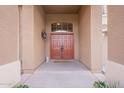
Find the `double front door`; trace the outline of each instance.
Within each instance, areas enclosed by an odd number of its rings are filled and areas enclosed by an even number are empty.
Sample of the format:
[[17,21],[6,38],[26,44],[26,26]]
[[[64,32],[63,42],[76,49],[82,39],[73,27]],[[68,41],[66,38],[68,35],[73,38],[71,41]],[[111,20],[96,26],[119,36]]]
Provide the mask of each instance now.
[[51,33],[51,54],[50,52],[51,56],[51,59],[73,59],[74,57],[74,40],[73,33]]

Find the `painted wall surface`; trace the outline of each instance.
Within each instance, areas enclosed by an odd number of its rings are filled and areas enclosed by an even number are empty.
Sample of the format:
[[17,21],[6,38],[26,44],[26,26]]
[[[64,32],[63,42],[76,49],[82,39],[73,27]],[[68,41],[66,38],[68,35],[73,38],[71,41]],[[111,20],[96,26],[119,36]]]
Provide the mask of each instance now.
[[90,13],[91,15],[90,10],[90,6],[82,6],[79,13],[79,47],[80,51],[79,52],[80,58],[79,58],[81,62],[85,65],[90,69],[91,67],[91,40],[90,42],[91,37],[90,32],[91,34],[90,29]]
[[124,72],[123,74],[124,70],[124,30],[123,32],[124,26],[124,6],[108,6],[108,58],[106,70],[106,77],[108,81],[113,81],[118,82],[120,83],[120,87],[124,87]]
[[21,78],[21,70],[20,66],[21,68],[20,64],[21,66],[20,61],[15,61],[7,64],[1,65],[0,66],[0,88],[10,88],[14,86],[19,82],[20,82]]
[[19,67],[21,67],[19,59],[19,15],[18,6],[10,5],[12,6],[3,5],[1,6],[0,7],[0,87],[11,87],[13,86],[20,81],[21,74],[20,74],[21,72],[21,68]]
[[45,14],[43,8],[40,6],[34,6],[34,33],[33,31],[34,35],[34,42],[33,40],[34,44],[34,59],[35,65],[34,63],[35,68],[41,64],[41,63],[45,61],[45,43],[43,39],[41,37],[41,32],[45,31]]
[[47,14],[46,17],[46,30],[48,34],[48,39],[46,41],[46,56],[50,58],[50,39],[51,25],[52,23],[61,22],[66,22],[73,23],[74,38],[74,58],[75,60],[79,60],[79,43],[78,28],[78,15],[76,14]]
[[93,5],[92,7],[91,5],[91,66],[92,72],[99,72],[101,71],[102,63],[102,58],[104,57],[101,57],[106,55],[102,55],[103,38],[104,38],[102,35],[102,6],[98,5],[100,6],[96,5],[98,6]]
[[112,60],[113,61],[124,65],[124,38],[123,34],[124,36],[124,30],[123,32],[124,26],[124,6],[108,6],[108,23],[109,21],[108,26],[108,56],[109,60]]
[[43,10],[42,7],[38,6],[24,6],[22,7],[21,16],[22,21],[21,23],[22,39],[22,66],[25,73],[29,73],[33,71],[33,70],[37,68],[37,66],[41,64],[44,60],[45,59],[44,52],[45,48],[44,50],[44,42],[41,37],[41,32],[44,30],[45,26],[45,22],[44,18],[45,19],[44,15],[45,15]]
[[106,75],[106,79],[108,82],[112,82],[119,83],[119,87],[123,87],[124,89],[124,72],[123,74],[124,70],[124,65],[119,64],[116,62],[108,60],[106,64],[106,72],[105,77]]
[[22,68],[23,70],[30,71],[30,70],[34,69],[34,62],[33,47],[33,32],[34,26],[33,21],[34,23],[33,19],[34,20],[33,10],[33,6],[29,6],[25,5],[27,6],[23,6],[21,12],[21,32],[22,36],[21,34],[22,38],[21,36],[22,42]]
[[19,19],[18,6],[0,6],[0,65],[6,64],[14,61],[18,60],[18,41],[19,25]]
[[79,31],[80,35],[79,33],[80,40],[79,38],[80,46],[80,60],[83,64],[87,66],[87,68],[91,69],[92,72],[99,72],[101,68],[102,58],[102,18],[101,13],[102,15],[102,10],[101,6],[82,6],[82,7],[79,13]]

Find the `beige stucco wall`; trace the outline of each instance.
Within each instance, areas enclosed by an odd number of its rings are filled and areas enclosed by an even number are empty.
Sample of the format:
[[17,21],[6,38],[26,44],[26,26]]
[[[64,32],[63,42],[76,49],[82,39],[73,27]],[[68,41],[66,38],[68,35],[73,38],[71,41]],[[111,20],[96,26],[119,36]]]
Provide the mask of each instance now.
[[124,26],[124,21],[123,23],[124,19],[124,6],[108,6],[108,56],[109,60],[111,60],[121,64],[124,64],[124,38],[123,34],[124,36],[124,30],[123,32]]
[[83,64],[87,66],[87,68],[91,69],[92,72],[99,72],[101,70],[102,58],[102,31],[101,33],[102,27],[102,18],[101,13],[102,15],[102,10],[101,6],[82,6],[80,11],[79,14],[79,30],[80,36],[79,34],[80,40],[79,38],[80,46],[80,60]]
[[10,88],[14,86],[18,83],[20,82],[21,78],[21,68],[20,64],[21,66],[20,61],[16,60],[18,61],[11,62],[7,64],[1,65],[0,66],[0,88]]
[[120,82],[120,87],[124,87],[124,72],[123,74],[124,70],[124,30],[123,32],[124,26],[124,6],[108,6],[108,58],[106,70],[106,76],[107,80],[111,81]]
[[44,12],[42,8],[43,7],[38,6],[34,6],[26,5],[22,7],[21,16],[21,24],[22,40],[22,67],[25,73],[31,72],[39,65],[43,62],[45,58],[44,57],[44,42],[41,37],[41,32],[45,27]]
[[106,62],[106,72],[105,76],[107,81],[110,82],[112,82],[119,83],[119,87],[123,87],[124,89],[124,72],[123,74],[124,70],[124,65],[119,64],[116,62],[109,60]]
[[91,67],[91,53],[90,55],[91,51],[91,40],[90,42],[91,37],[90,32],[91,34],[90,29],[90,6],[85,6],[81,7],[79,14],[79,44],[80,48],[79,46],[80,52],[79,53],[80,57],[80,61],[90,69]]
[[46,17],[46,30],[48,34],[48,39],[46,41],[46,57],[49,57],[50,59],[50,39],[51,25],[52,23],[61,22],[66,22],[73,23],[74,38],[74,58],[75,60],[79,60],[79,43],[78,28],[78,15],[76,14],[47,14]]
[[18,60],[18,41],[19,25],[19,19],[18,6],[0,6],[0,65],[5,64]]
[[101,57],[106,55],[102,55],[103,38],[102,33],[102,6],[98,5],[92,5],[91,8],[91,66],[92,72],[99,72],[101,71],[102,63],[102,58],[104,57]]
[[41,64],[43,61],[44,63],[45,57],[45,43],[43,39],[41,37],[41,32],[44,31],[45,31],[45,24],[46,26],[45,21],[46,21],[45,18],[45,14],[43,8],[40,6],[34,6],[34,58],[35,66],[34,64],[35,68]]
[[34,21],[33,14],[33,6],[24,6],[22,7],[21,16],[21,32],[22,36],[21,34],[22,38],[21,36],[22,42],[22,69],[25,70],[30,70],[34,69],[34,65],[33,67],[34,63],[33,48],[33,19]]
[[20,81],[21,77],[21,69],[20,69],[21,67],[19,59],[19,15],[18,6],[11,5],[11,6],[6,5],[2,5],[1,7],[0,5],[0,87],[12,87]]

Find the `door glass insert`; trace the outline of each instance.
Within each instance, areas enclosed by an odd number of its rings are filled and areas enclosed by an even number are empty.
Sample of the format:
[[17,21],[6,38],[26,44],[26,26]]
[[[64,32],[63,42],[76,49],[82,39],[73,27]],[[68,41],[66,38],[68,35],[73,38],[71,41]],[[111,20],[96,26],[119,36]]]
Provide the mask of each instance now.
[[73,29],[72,28],[72,24],[69,23],[68,26],[68,30],[70,33]]
[[54,32],[73,32],[73,24],[71,23],[59,22],[61,23],[55,23],[51,24],[51,31]]

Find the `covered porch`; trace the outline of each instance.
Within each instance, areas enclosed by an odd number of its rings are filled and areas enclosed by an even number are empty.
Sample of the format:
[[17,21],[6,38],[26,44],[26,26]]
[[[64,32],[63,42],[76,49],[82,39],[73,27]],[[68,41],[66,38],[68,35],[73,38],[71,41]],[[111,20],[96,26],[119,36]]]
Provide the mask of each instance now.
[[93,83],[98,80],[103,80],[103,81],[105,80],[105,76],[103,74],[99,73],[92,73],[83,65],[79,62],[77,61],[62,61],[64,62],[60,61],[62,62],[52,62],[44,63],[37,68],[33,74],[23,74],[21,78],[21,83],[23,83],[27,85],[32,88],[88,88],[93,87]]
[[[106,37],[106,34],[102,32],[103,27],[102,20],[103,10],[103,6],[77,5],[37,5],[39,6],[31,5],[32,6],[26,5],[22,5],[18,6],[4,6],[0,9],[13,9],[13,12],[17,13],[15,22],[19,23],[18,24],[12,37],[17,41],[13,42],[17,47],[15,52],[18,54],[12,54],[17,57],[18,62],[16,62],[14,66],[19,69],[17,71],[13,69],[14,73],[12,77],[18,73],[18,77],[16,77],[15,83],[21,79],[25,83],[32,87],[92,87],[93,82],[99,79],[92,73],[98,73],[104,77],[103,72],[104,74],[104,63],[106,59],[106,41],[104,44],[104,38],[103,33]],[[11,53],[16,49],[13,47]],[[17,33],[15,35],[16,29],[18,29]],[[15,67],[10,66],[10,69]]]
[[[122,88],[124,85],[123,79],[124,75],[123,73],[124,69],[123,63],[124,57],[123,58],[124,53],[123,40],[124,40],[123,33],[124,33],[123,28],[123,17],[124,6],[112,6],[104,7],[100,5],[99,6],[95,5],[62,5],[53,6],[45,5],[17,5],[13,6],[0,6],[0,13],[1,11],[0,18],[1,22],[0,27],[0,39],[1,43],[0,50],[0,87],[11,87],[21,81],[27,84],[32,87],[91,87],[93,82],[101,77],[101,73],[105,75],[105,80],[111,81],[120,81]],[[114,73],[120,73],[117,75]],[[106,15],[108,11],[108,16]]]
[[106,34],[102,32],[103,26],[102,22],[103,6],[92,6],[84,5],[86,6],[70,5],[45,5],[41,6],[21,6],[19,7],[20,19],[20,33],[19,54],[19,59],[21,60],[22,68],[22,73],[32,73],[38,66],[44,62],[48,61],[50,62],[53,60],[71,60],[78,61],[85,65],[91,72],[99,72],[103,71],[103,66],[106,59],[106,44],[107,42],[103,39],[106,38],[102,35],[103,33],[106,37]]
[[[98,75],[104,77],[103,73],[102,75],[104,60],[106,59],[102,57],[107,55],[105,51],[103,54],[104,49],[106,51],[105,47],[102,47],[102,43],[104,39],[104,36],[102,36],[102,31],[103,27],[102,20],[103,6],[89,6],[67,5],[49,5],[43,6],[21,6],[20,9],[21,21],[20,25],[22,26],[21,33],[22,37],[19,38],[23,42],[19,44],[24,46],[20,48],[20,56],[21,54],[20,59],[22,59],[22,82],[23,82],[32,87],[92,87],[94,82],[94,81],[98,80],[98,76],[97,78],[93,73],[98,73]],[[34,24],[33,29],[28,25],[30,21],[33,26]],[[31,30],[31,31],[25,29],[23,26]],[[34,20],[31,19],[34,18]],[[26,31],[27,35],[25,33]],[[28,76],[29,73],[29,78]],[[24,80],[27,79],[26,81]]]

